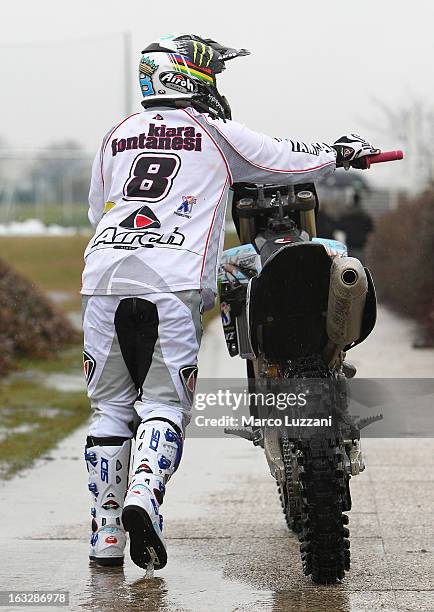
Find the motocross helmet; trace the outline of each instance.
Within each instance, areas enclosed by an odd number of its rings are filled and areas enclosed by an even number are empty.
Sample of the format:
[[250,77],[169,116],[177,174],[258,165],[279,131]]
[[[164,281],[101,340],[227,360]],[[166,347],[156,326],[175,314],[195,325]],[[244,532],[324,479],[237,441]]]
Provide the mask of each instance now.
[[231,118],[231,110],[226,98],[218,92],[216,84],[216,75],[225,70],[225,62],[236,57],[245,56],[251,54],[248,50],[230,48],[220,44],[211,39],[203,39],[196,35],[184,34],[177,34],[161,38],[147,46],[143,51],[139,67],[139,78],[143,99],[142,104],[145,108],[162,104],[167,106],[182,107],[192,106],[200,112],[205,112],[214,117],[219,117],[225,120]]

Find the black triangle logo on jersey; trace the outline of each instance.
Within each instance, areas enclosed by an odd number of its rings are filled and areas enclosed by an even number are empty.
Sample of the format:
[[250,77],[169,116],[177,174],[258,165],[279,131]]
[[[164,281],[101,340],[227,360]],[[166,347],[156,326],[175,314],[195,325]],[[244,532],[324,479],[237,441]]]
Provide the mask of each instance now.
[[160,228],[161,224],[156,215],[152,212],[150,208],[146,206],[143,206],[130,215],[118,225],[122,227],[129,229],[143,229]]
[[154,120],[158,120],[159,121],[164,120],[164,117],[159,114],[158,114],[154,117],[153,118]]

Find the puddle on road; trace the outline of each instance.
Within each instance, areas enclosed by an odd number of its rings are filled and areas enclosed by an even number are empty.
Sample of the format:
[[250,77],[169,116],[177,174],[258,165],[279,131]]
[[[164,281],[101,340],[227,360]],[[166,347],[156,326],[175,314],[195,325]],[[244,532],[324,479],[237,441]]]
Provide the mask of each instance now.
[[[329,609],[334,612],[396,610],[395,596],[389,574],[390,570],[381,540],[370,537],[356,537],[353,569],[343,584],[324,587],[313,584],[301,571],[297,539],[288,534],[282,522],[273,483],[268,486],[262,472],[252,469],[254,455],[241,449],[237,458],[234,447],[225,455],[223,442],[191,441],[185,456],[184,477],[179,473],[179,493],[174,489],[167,508],[169,561],[167,567],[156,573],[154,579],[144,579],[145,572],[132,564],[127,553],[125,568],[101,568],[88,562],[89,499],[85,486],[87,479],[84,466],[78,461],[87,427],[82,427],[52,454],[54,459],[0,487],[4,536],[2,543],[3,557],[8,561],[0,565],[0,583],[11,589],[64,589],[70,591],[71,611],[128,612],[310,612]],[[217,458],[219,467],[225,462],[225,471],[204,475],[199,470],[208,471],[201,461],[206,447],[210,464]],[[238,468],[237,479],[231,480],[235,460]],[[202,485],[199,495],[194,493],[199,478]],[[196,466],[195,478],[191,477],[190,466]],[[30,522],[27,500],[32,499]],[[233,504],[242,496],[244,502]]]
[[273,610],[273,592],[256,592],[247,585],[224,579],[222,571],[217,567],[214,571],[201,567],[200,562],[193,563],[192,559],[172,559],[166,568],[152,579],[140,575],[140,569],[127,563],[125,568],[101,568],[95,565],[90,566],[88,580],[82,594],[75,601],[77,610],[97,610],[104,612],[121,609],[125,609],[132,612],[139,611],[152,612],[191,611],[222,612],[236,610]]

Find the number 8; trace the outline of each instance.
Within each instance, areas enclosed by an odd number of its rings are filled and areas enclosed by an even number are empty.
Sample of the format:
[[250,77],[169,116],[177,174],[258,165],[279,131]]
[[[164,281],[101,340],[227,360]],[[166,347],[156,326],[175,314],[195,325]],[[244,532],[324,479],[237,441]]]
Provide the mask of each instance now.
[[166,197],[170,191],[181,164],[180,158],[174,154],[168,154],[142,153],[136,157],[130,170],[129,176],[124,186],[124,200],[136,200],[154,202],[160,201]]

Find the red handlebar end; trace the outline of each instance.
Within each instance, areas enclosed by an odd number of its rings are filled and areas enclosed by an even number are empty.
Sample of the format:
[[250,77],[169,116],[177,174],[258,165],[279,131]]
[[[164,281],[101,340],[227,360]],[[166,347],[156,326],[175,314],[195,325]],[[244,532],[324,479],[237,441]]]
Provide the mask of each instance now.
[[396,150],[394,151],[385,151],[375,155],[368,156],[369,164],[381,163],[386,162],[401,160],[404,158],[404,152],[401,150]]

